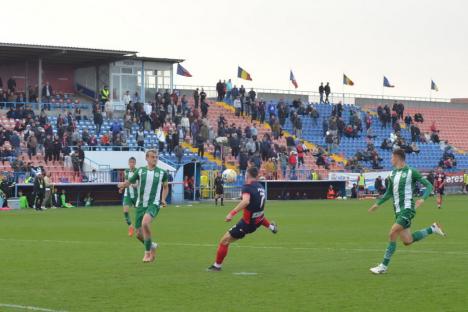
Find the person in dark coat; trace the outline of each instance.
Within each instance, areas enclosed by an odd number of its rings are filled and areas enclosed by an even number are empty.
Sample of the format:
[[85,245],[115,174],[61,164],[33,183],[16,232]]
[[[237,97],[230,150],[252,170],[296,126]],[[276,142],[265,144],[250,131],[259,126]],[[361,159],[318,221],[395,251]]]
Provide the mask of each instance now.
[[34,207],[36,211],[38,211],[42,210],[41,207],[45,194],[45,183],[42,172],[38,172],[35,179],[34,184],[33,191],[34,189]]

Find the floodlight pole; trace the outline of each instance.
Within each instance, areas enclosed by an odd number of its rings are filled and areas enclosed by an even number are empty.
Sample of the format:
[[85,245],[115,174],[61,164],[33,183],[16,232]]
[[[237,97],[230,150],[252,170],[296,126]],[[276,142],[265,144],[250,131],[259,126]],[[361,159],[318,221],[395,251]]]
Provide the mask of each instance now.
[[144,60],[142,60],[141,63],[141,78],[140,95],[140,101],[143,103],[145,103],[145,75]]
[[38,102],[39,108],[38,106],[39,110],[42,102],[42,74],[43,70],[42,69],[42,58],[39,58],[38,61]]
[[30,97],[29,90],[29,62],[27,59],[25,62],[25,102],[29,102],[29,95]]

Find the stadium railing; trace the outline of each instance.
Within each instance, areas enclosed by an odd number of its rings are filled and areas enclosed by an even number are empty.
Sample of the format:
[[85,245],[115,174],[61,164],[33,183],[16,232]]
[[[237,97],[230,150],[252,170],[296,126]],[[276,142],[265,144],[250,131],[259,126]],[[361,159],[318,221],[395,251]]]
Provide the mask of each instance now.
[[[329,97],[329,100],[332,104],[341,101],[348,104],[354,104],[354,100],[357,98],[366,98],[380,100],[384,99],[402,101],[414,101],[437,102],[450,102],[450,99],[444,98],[415,97],[407,96],[380,95],[372,94],[348,93],[332,92]],[[302,96],[306,96],[309,98],[309,102],[318,102],[320,98],[320,95],[318,91],[282,89],[252,87],[257,94],[261,93],[268,94],[277,94],[279,99],[281,95]],[[216,97],[217,94],[215,86],[178,85],[174,85],[174,90],[194,90],[197,88],[203,88],[209,98]],[[250,87],[246,87],[247,93],[250,89]],[[186,94],[191,96],[193,94]]]
[[0,102],[0,108],[6,108],[6,109],[26,106],[34,110],[48,109],[48,108],[56,110],[57,109],[67,110],[72,109],[79,108],[82,110],[92,110],[92,103],[65,103],[67,102],[62,103],[44,102],[40,103],[34,102]]

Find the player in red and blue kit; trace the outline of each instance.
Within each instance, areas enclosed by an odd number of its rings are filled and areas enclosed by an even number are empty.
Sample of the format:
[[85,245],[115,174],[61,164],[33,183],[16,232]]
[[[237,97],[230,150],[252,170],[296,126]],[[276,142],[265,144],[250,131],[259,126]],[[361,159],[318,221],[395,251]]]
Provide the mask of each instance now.
[[240,211],[243,210],[243,216],[241,220],[227,232],[224,235],[221,239],[218,248],[215,263],[206,270],[211,271],[220,271],[224,259],[228,252],[229,245],[239,239],[241,239],[247,234],[255,232],[258,227],[263,226],[269,228],[270,231],[275,234],[278,232],[278,227],[274,222],[270,223],[264,216],[265,197],[265,191],[262,185],[257,182],[258,169],[254,167],[247,168],[247,170],[245,178],[246,182],[242,189],[242,200],[226,217],[225,221],[230,222],[235,215]]
[[446,177],[445,172],[444,174],[443,169],[439,167],[435,176],[434,183],[434,188],[437,198],[437,205],[439,209],[441,209],[442,201],[443,198],[445,185]]

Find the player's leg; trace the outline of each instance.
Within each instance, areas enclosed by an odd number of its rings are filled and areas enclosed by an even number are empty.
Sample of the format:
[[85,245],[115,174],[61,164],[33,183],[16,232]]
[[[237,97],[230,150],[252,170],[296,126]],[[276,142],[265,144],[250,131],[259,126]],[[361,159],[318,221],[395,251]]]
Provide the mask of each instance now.
[[144,215],[142,221],[142,230],[143,234],[145,251],[145,255],[142,262],[151,262],[155,260],[155,255],[158,244],[152,241],[151,224],[153,220],[159,212],[160,207],[153,205],[149,206]]
[[224,206],[224,195],[222,192],[220,195],[221,202],[221,206]]
[[442,236],[446,236],[442,228],[438,223],[434,222],[431,226],[428,227],[412,233],[410,231],[402,233],[405,237],[404,236],[404,240],[402,236],[402,240],[405,245],[409,245],[413,243],[421,240],[432,234],[436,234]]
[[219,243],[216,255],[215,263],[207,269],[210,271],[220,271],[221,269],[222,264],[228,252],[229,246],[232,243],[239,239],[234,237],[230,234],[230,230],[224,234]]
[[395,223],[391,228],[389,235],[389,242],[386,250],[384,256],[382,263],[377,266],[370,269],[371,272],[375,274],[381,274],[386,273],[388,265],[389,265],[391,258],[396,250],[396,241],[399,236],[400,232],[404,230],[403,226],[397,223]]
[[151,255],[152,240],[151,235],[151,231],[150,226],[153,218],[148,214],[146,213],[143,218],[142,223],[142,230],[144,241],[145,254],[144,255],[143,262],[150,262],[154,260],[154,259]]
[[438,209],[440,209],[442,204],[442,193],[439,189],[437,192],[437,203]]
[[278,232],[278,228],[277,224],[273,221],[271,222],[266,218],[264,218],[262,222],[262,226],[269,229],[273,234],[276,234]]
[[145,214],[146,210],[144,208],[140,207],[136,207],[135,210],[135,227],[136,237],[140,242],[144,244],[144,238],[143,234],[142,225],[143,218]]
[[143,245],[144,243],[144,239],[143,234],[141,226],[140,228],[136,228],[135,231],[136,235],[135,236]]
[[132,225],[131,218],[129,214],[130,203],[127,197],[125,197],[124,200],[123,209],[124,219],[128,226],[128,234],[129,236],[133,236],[134,232],[134,228]]
[[218,195],[216,192],[215,197],[215,204],[217,207],[218,201]]

